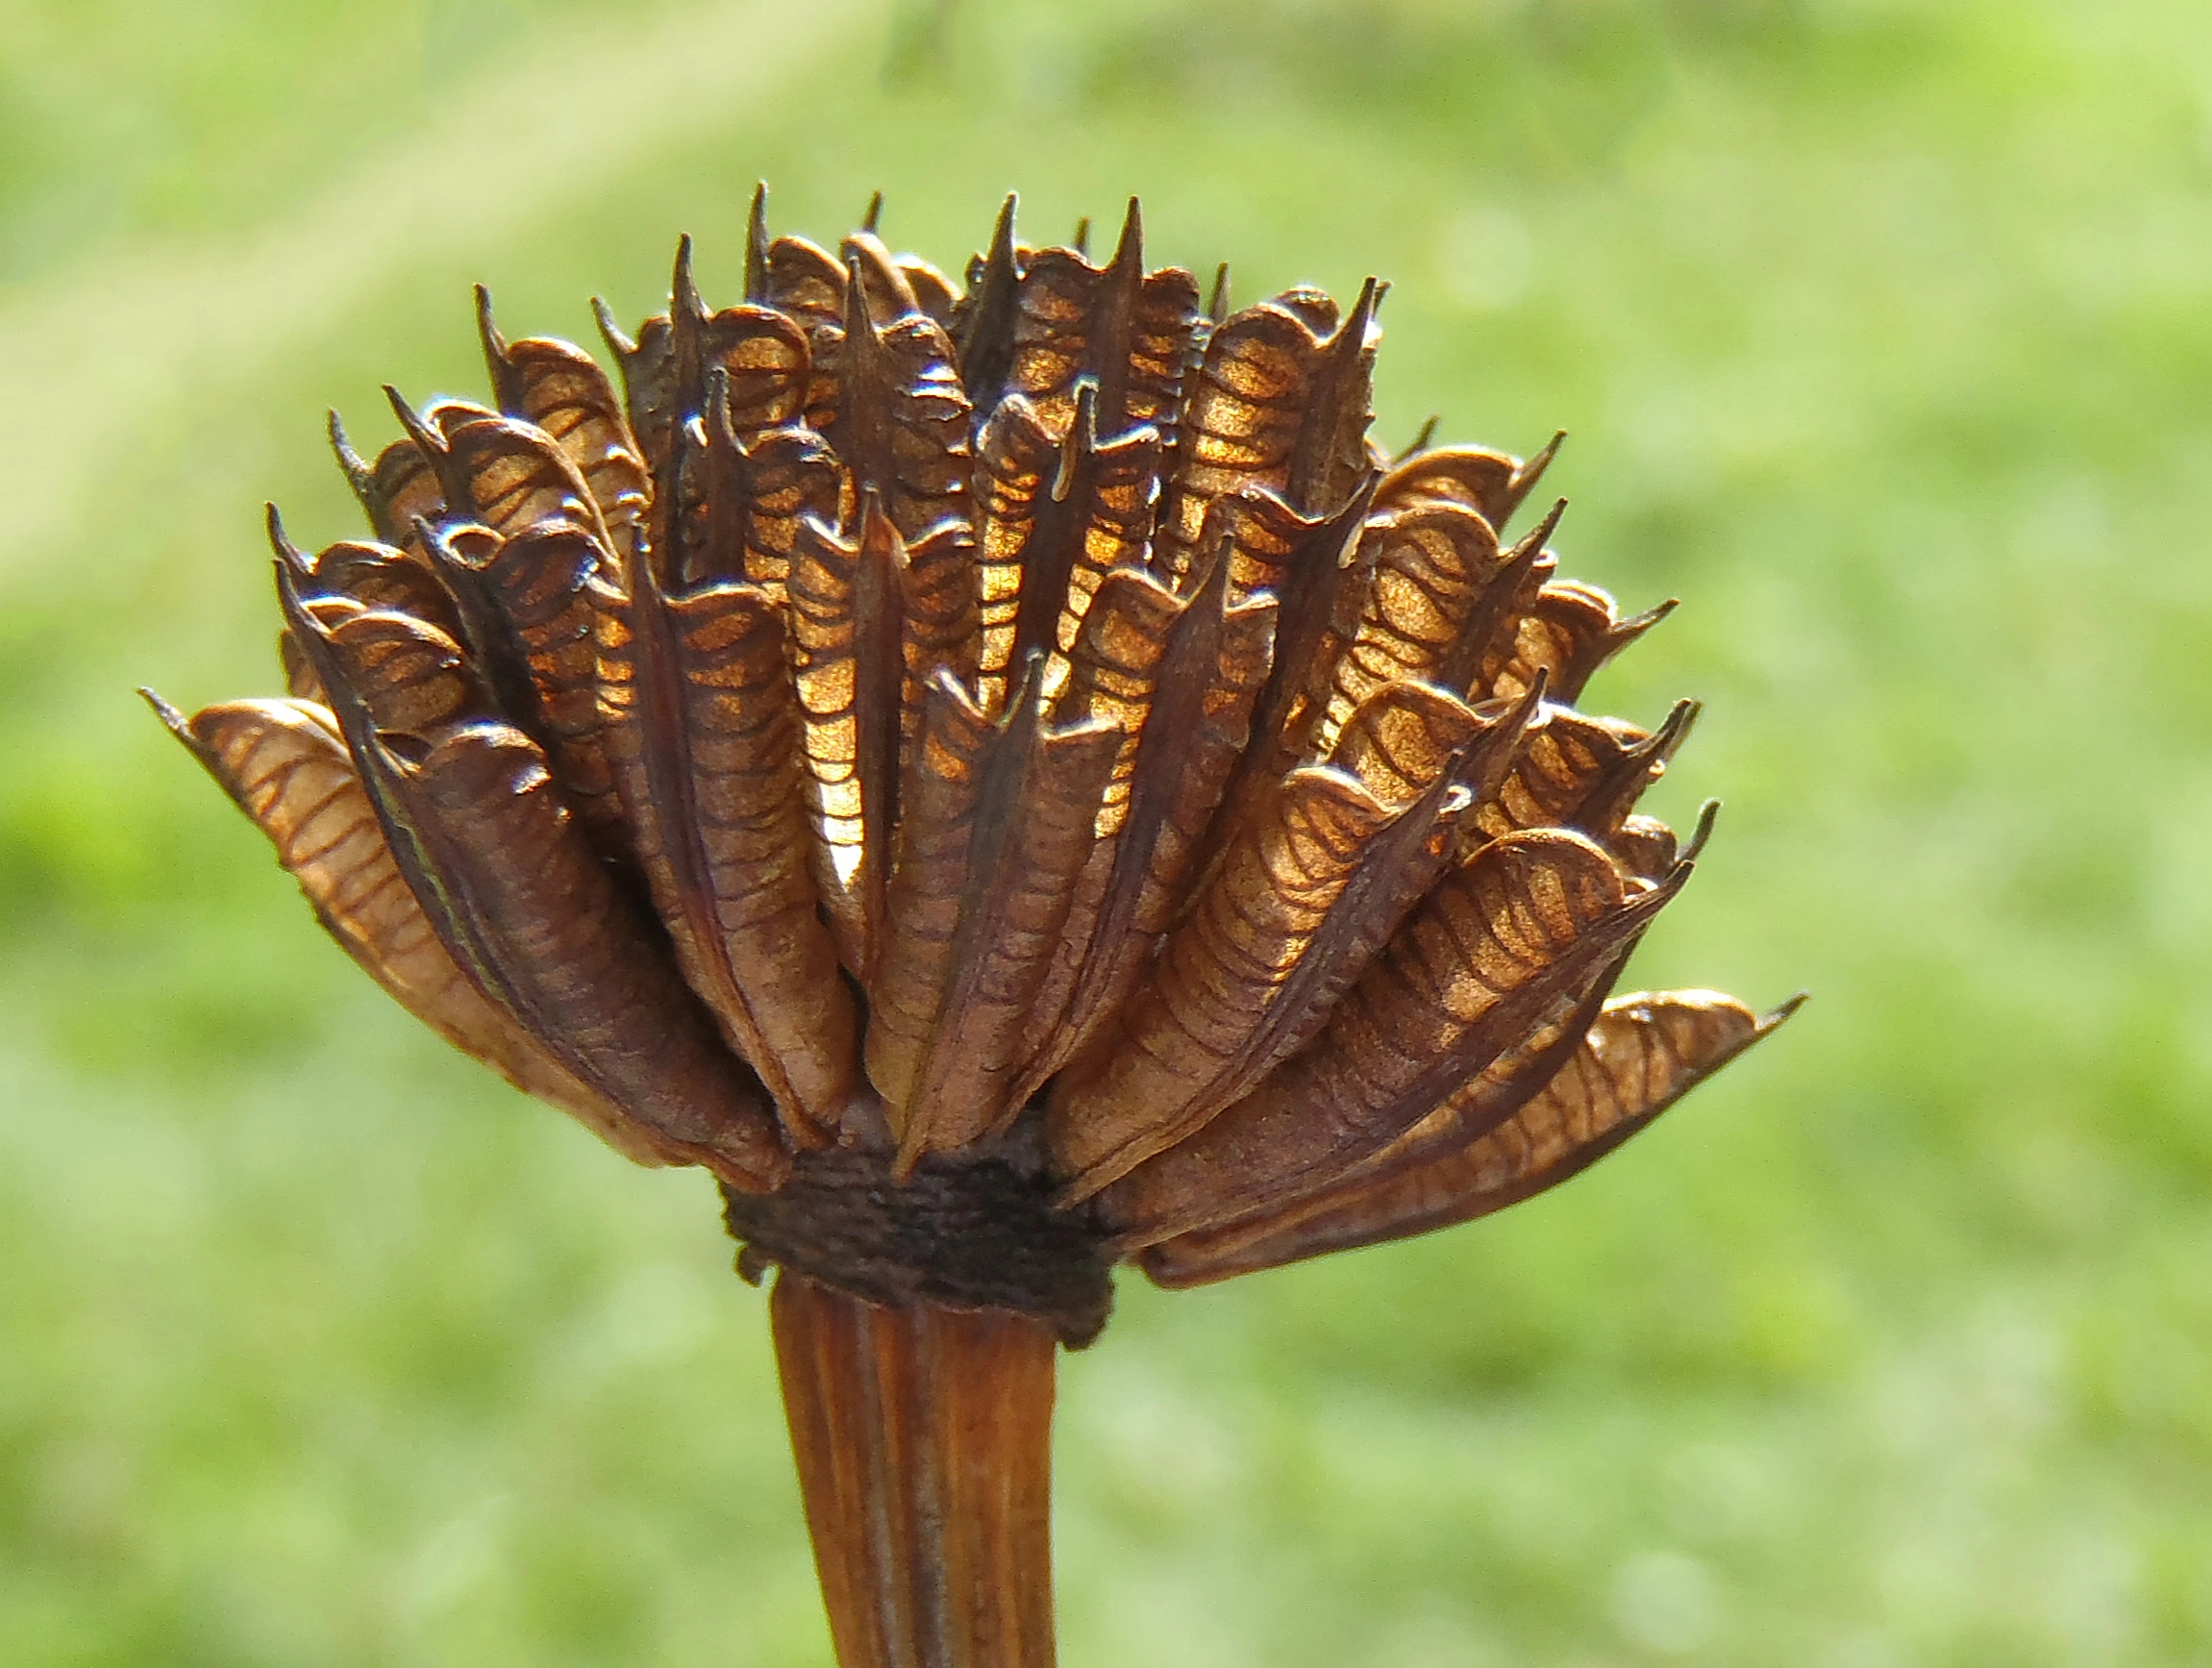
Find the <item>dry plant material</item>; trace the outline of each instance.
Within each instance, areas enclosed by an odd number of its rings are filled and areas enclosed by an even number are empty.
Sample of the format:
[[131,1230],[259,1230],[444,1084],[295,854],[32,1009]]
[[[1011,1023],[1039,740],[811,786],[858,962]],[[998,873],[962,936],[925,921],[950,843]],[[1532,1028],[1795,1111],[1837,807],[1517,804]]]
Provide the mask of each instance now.
[[627,334],[599,309],[621,383],[569,342],[506,337],[477,292],[493,405],[390,400],[399,434],[371,461],[331,436],[374,536],[303,552],[270,514],[287,697],[160,714],[253,821],[343,949],[432,1029],[647,1164],[700,1164],[717,1178],[747,1277],[781,1269],[773,1312],[794,1445],[842,1662],[1035,1665],[1052,1659],[1047,1494],[1055,1351],[1097,1335],[1119,1260],[1180,1287],[1471,1219],[1552,1186],[1611,1149],[1781,1021],[1709,991],[1613,995],[1637,938],[1685,884],[1711,819],[1686,843],[1636,807],[1695,716],[1687,702],[1652,731],[1574,709],[1592,673],[1656,622],[1554,572],[1558,509],[1511,531],[1551,459],[1422,443],[1392,462],[1368,436],[1380,285],[1346,307],[1303,287],[1232,312],[1181,268],[1148,268],[1134,203],[1108,260],[1020,242],[1010,199],[961,287],[864,228],[830,250],[769,231],[756,197],[742,298],[711,308],[680,246],[668,310]]

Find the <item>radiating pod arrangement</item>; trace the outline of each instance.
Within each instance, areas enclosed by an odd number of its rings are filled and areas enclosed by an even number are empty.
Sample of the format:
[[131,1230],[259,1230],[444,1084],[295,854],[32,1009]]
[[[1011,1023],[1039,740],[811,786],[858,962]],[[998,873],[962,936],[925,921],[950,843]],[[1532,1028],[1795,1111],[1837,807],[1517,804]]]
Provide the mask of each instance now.
[[[1368,437],[1379,285],[1349,306],[1301,287],[1236,311],[1181,268],[1146,269],[1134,203],[1109,260],[1018,241],[1011,199],[961,286],[862,228],[835,251],[768,230],[757,196],[740,301],[711,310],[680,249],[669,308],[627,336],[600,310],[622,391],[583,349],[547,337],[506,338],[478,293],[492,403],[391,401],[402,433],[370,462],[330,432],[375,536],[303,553],[271,513],[287,696],[161,714],[270,839],[330,933],[393,996],[435,1031],[645,1162],[702,1164],[719,1180],[748,1273],[782,1267],[777,1322],[803,1475],[844,1442],[851,1360],[872,1327],[1013,1328],[1050,1342],[1086,1343],[1106,1322],[1114,1263],[1184,1286],[1474,1218],[1551,1186],[1614,1147],[1782,1019],[1708,991],[1612,994],[1639,935],[1684,886],[1710,818],[1687,841],[1634,808],[1690,727],[1689,702],[1650,731],[1576,708],[1591,674],[1656,621],[1553,571],[1558,508],[1519,517],[1550,459],[1419,442],[1393,460]],[[921,1591],[907,1624],[846,1596],[845,1660],[899,1659],[899,1626],[953,1628]],[[862,1505],[808,1477],[816,1541]],[[1050,1631],[1046,1615],[957,1624]]]

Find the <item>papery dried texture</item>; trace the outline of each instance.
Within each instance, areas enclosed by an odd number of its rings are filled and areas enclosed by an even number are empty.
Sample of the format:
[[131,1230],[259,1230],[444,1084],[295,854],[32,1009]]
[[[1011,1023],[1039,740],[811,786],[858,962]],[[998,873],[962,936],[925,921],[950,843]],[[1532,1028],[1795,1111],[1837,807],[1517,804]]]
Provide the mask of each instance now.
[[892,925],[870,987],[872,1021],[867,1043],[868,1072],[884,1100],[904,1168],[925,1152],[965,1146],[1019,1109],[1012,1096],[1024,1021],[1067,911],[1073,884],[1090,847],[1097,808],[1120,734],[1103,722],[1049,731],[1044,724],[1041,662],[1032,658],[1031,675],[998,721],[983,715],[951,679],[939,679],[906,778],[896,870],[888,902]]
[[608,528],[619,535],[639,523],[650,504],[653,489],[643,455],[625,416],[622,403],[599,364],[576,345],[555,338],[531,336],[509,342],[496,328],[488,290],[480,285],[476,290],[481,339],[498,408],[507,416],[523,419],[542,430],[577,466]]
[[[618,614],[623,602],[607,581],[618,568],[598,533],[582,523],[559,517],[536,522],[508,538],[472,524],[434,532],[425,542],[449,595],[458,600],[465,638],[500,710],[543,747],[564,798],[603,856],[630,858],[630,835],[608,754],[607,720],[598,698],[599,635]],[[318,585],[327,562],[327,552],[314,570]]]
[[[408,615],[387,610],[362,610],[343,600],[324,598],[302,610],[293,626],[320,676],[342,726],[347,711],[357,709],[375,730],[426,744],[430,735],[451,726],[490,714],[490,692],[459,641],[451,634]],[[342,670],[338,682],[330,677],[334,663]]]
[[1101,838],[1080,879],[1059,950],[1035,1007],[1023,1099],[1081,1051],[1098,1026],[1126,997],[1171,919],[1199,859],[1198,845],[1249,734],[1252,707],[1268,669],[1276,610],[1266,596],[1230,606],[1225,570],[1219,562],[1196,594],[1179,603],[1145,575],[1109,575],[1085,622],[1061,712],[1070,720],[1100,719],[1121,726],[1123,736],[1102,809]]
[[1179,268],[1144,270],[1141,212],[1132,197],[1112,257],[1105,267],[1095,266],[1074,249],[1053,248],[1032,252],[1024,262],[1016,288],[1006,391],[1026,395],[1053,434],[1064,434],[1074,420],[1081,384],[1095,389],[1097,429],[1106,436],[1142,425],[1171,436],[1182,407],[1186,369],[1196,349],[1200,319],[1198,287],[1190,273]]
[[976,510],[981,576],[982,670],[987,702],[1031,652],[1073,653],[1084,614],[1108,573],[1141,565],[1151,527],[1161,449],[1158,430],[1142,427],[1101,441],[1096,386],[1087,382],[1079,387],[1074,416],[1056,442],[1031,404],[1018,395],[1007,397],[985,424],[977,442]]
[[576,1074],[668,1137],[703,1152],[710,1168],[733,1184],[773,1185],[788,1165],[758,1089],[714,1043],[711,1030],[600,865],[565,824],[538,750],[510,727],[488,725],[459,729],[440,738],[416,765],[385,755],[372,765],[414,830],[435,830],[416,862],[440,896],[431,914],[450,942],[462,941],[473,975]]
[[811,348],[806,330],[775,309],[747,303],[709,313],[692,279],[690,239],[680,239],[669,312],[646,319],[633,342],[602,308],[600,326],[623,374],[628,417],[642,452],[662,487],[683,420],[701,413],[701,397],[710,374],[720,372],[723,415],[741,442],[804,417],[811,375]]
[[[1127,823],[1146,725],[1156,707],[1163,668],[1172,680],[1180,675],[1166,660],[1172,644],[1182,644],[1181,661],[1202,667],[1206,645],[1203,640],[1218,598],[1205,592],[1193,599],[1179,598],[1140,569],[1122,569],[1105,576],[1071,650],[1066,684],[1059,696],[1057,712],[1066,719],[1105,721],[1120,730],[1120,742],[1096,826],[1103,840],[1118,836]],[[1264,656],[1262,618],[1255,614],[1239,621],[1248,655]],[[1196,686],[1187,670],[1181,673],[1187,688]],[[1156,741],[1155,751],[1164,756],[1169,750]]]
[[817,890],[841,958],[857,977],[866,978],[883,913],[883,890],[888,881],[906,681],[903,646],[906,548],[886,517],[864,513],[858,538],[848,543],[814,523],[802,524],[788,581],[793,666],[802,711],[802,741],[813,834],[808,850]]
[[770,1308],[787,1417],[831,1630],[842,1668],[1049,1668],[1055,1658],[1051,1596],[1050,1458],[1056,1336],[1044,1323],[1004,1310],[966,1312],[932,1306],[878,1307],[786,1272],[778,1278]]
[[[764,243],[763,201],[756,195],[754,229],[749,235],[748,251],[749,276],[748,298],[790,315],[811,332],[826,327],[841,330],[845,320],[848,278],[844,265],[833,256],[804,236],[785,235]],[[751,270],[756,260],[759,265],[757,279]]]
[[1269,487],[1301,512],[1331,512],[1350,497],[1368,469],[1365,436],[1376,332],[1373,323],[1378,287],[1371,280],[1352,312],[1331,332],[1317,336],[1311,316],[1274,302],[1233,315],[1211,334],[1193,380],[1178,436],[1178,472],[1163,498],[1155,568],[1180,581],[1201,555],[1200,535],[1212,502],[1248,486]]
[[[932,686],[902,788],[903,810],[892,887],[884,914],[895,919],[870,961],[867,986],[870,1019],[865,1043],[867,1073],[885,1103],[892,1134],[904,1150],[920,1073],[933,1038],[953,968],[970,869],[978,804],[1006,729],[975,705],[956,682],[945,680]],[[1033,702],[1025,729],[1034,732]]]
[[855,494],[874,489],[893,525],[909,540],[949,518],[967,520],[971,408],[952,362],[952,346],[942,327],[922,312],[908,312],[881,325],[869,316],[859,289],[848,285],[836,410],[825,435],[849,471]]
[[436,519],[461,514],[504,536],[551,519],[582,523],[612,557],[613,546],[598,506],[579,468],[546,433],[525,422],[445,402],[426,413],[415,413],[393,388],[386,388],[387,397],[438,483],[442,504]]
[[902,251],[892,255],[892,261],[913,294],[918,308],[940,325],[949,327],[959,297],[951,281],[940,268],[918,255]]
[[632,596],[600,643],[599,677],[609,749],[630,825],[632,844],[686,980],[775,1098],[793,1141],[807,1146],[836,1122],[855,1085],[857,1021],[816,909],[816,891],[806,859],[809,835],[803,797],[798,697],[787,673],[785,617],[776,599],[759,586],[730,583],[664,595],[652,562],[639,562]]
[[1564,1068],[1599,1017],[1628,958],[1626,952],[1596,975],[1553,1000],[1542,1020],[1395,1139],[1352,1166],[1320,1191],[1332,1196],[1424,1163],[1482,1137],[1513,1115]]
[[1217,854],[1286,772],[1317,755],[1321,717],[1329,708],[1330,672],[1356,627],[1372,580],[1376,546],[1361,536],[1374,489],[1371,474],[1341,509],[1330,515],[1303,516],[1266,489],[1249,488],[1218,501],[1208,512],[1207,535],[1227,557],[1233,585],[1239,571],[1265,579],[1262,588],[1279,599],[1272,660],[1254,704],[1249,735],[1223,792],[1207,844]]
[[1385,513],[1427,503],[1454,503],[1473,509],[1500,533],[1544,475],[1565,436],[1561,435],[1527,461],[1488,448],[1415,446],[1407,456],[1395,462],[1379,483],[1375,502],[1376,511]]
[[[717,407],[707,413],[708,420],[724,419],[740,444],[753,445],[765,436],[807,418],[806,399],[812,372],[809,340],[788,318],[765,309],[742,305],[698,320],[701,375],[712,375],[719,393]],[[678,330],[678,371],[686,376],[684,332]]]
[[1065,925],[1079,878],[1094,844],[1099,803],[1121,737],[1111,727],[1093,722],[1055,729],[1022,745],[1018,710],[977,803],[958,946],[901,1156],[902,1164],[923,1151],[957,1151],[1006,1128],[1024,1108],[1020,1073],[1032,1058],[1027,1023]]
[[[1436,536],[1478,516],[1491,528],[1501,528],[1544,472],[1559,442],[1553,444],[1525,463],[1502,454],[1468,447],[1420,453],[1396,464],[1376,485],[1371,540],[1399,526],[1429,531],[1431,554],[1410,545],[1400,554],[1404,583],[1390,587],[1379,581],[1358,632],[1367,647],[1338,661],[1338,677],[1354,684],[1344,694],[1355,700],[1362,668],[1343,662],[1368,660],[1373,676],[1432,660],[1425,676],[1455,689],[1472,689],[1474,698],[1521,699],[1544,677],[1544,692],[1560,705],[1576,702],[1597,669],[1672,612],[1672,600],[1624,620],[1604,590],[1579,582],[1555,580],[1548,543],[1564,503],[1513,546],[1512,585],[1494,585],[1468,595],[1463,555],[1433,560]],[[1469,546],[1462,532],[1453,541],[1480,554],[1481,535]],[[1343,695],[1331,707],[1340,718]]]
[[845,475],[826,441],[807,427],[786,427],[762,434],[749,446],[740,444],[726,416],[727,402],[709,377],[709,406],[704,428],[706,454],[701,468],[707,513],[685,577],[694,580],[742,580],[761,585],[782,601],[802,525],[808,520],[834,522]]
[[926,312],[907,269],[878,236],[870,224],[841,238],[838,253],[845,265],[849,289],[856,284],[873,321],[884,325],[910,312]]
[[[1069,1009],[1101,925],[1101,912],[1115,879],[1141,746],[1161,661],[1178,622],[1189,607],[1141,571],[1122,570],[1105,577],[1080,634],[1057,710],[1063,719],[1103,721],[1115,727],[1118,737],[1101,787],[1087,853],[1076,877],[1067,914],[1025,1022],[1021,1054],[1027,1063],[1018,1098],[1025,1101],[1059,1064],[1085,1022]],[[1134,904],[1126,878],[1122,897],[1125,912]],[[1132,964],[1140,952],[1131,947],[1122,958]],[[1142,841],[1132,837],[1126,848],[1134,855]],[[1165,807],[1155,794],[1153,815]],[[1085,1013],[1097,1008],[1096,997],[1085,1004]],[[1102,971],[1110,958],[1102,952]],[[1128,930],[1108,927],[1109,935]]]
[[946,521],[907,542],[901,608],[902,736],[908,741],[919,731],[927,687],[941,675],[948,675],[966,688],[976,685],[981,637],[977,554],[973,535],[964,521]]
[[1572,581],[1549,581],[1516,620],[1511,639],[1493,646],[1485,656],[1476,683],[1498,698],[1515,698],[1529,689],[1538,671],[1547,677],[1549,694],[1559,703],[1578,701],[1590,677],[1622,650],[1665,618],[1676,605],[1670,601],[1628,618],[1619,618],[1613,599],[1598,587]]
[[1409,679],[1379,686],[1358,705],[1338,731],[1328,755],[1329,762],[1361,783],[1369,792],[1387,803],[1400,803],[1424,793],[1479,739],[1488,763],[1480,776],[1503,778],[1510,759],[1518,754],[1525,734],[1524,713],[1496,707],[1486,716],[1442,688]]
[[273,506],[268,508],[266,524],[273,554],[300,573],[313,596],[342,598],[364,609],[407,614],[458,637],[461,630],[460,617],[427,551],[407,551],[387,544],[347,540],[336,542],[311,556],[292,545]]
[[[1386,469],[1366,436],[1379,284],[1349,311],[1305,286],[1230,317],[1225,268],[1203,318],[1187,273],[1145,270],[1134,204],[1111,260],[1018,243],[1010,198],[963,296],[867,223],[830,252],[801,237],[771,238],[756,193],[740,304],[710,309],[680,242],[668,309],[629,338],[605,320],[625,375],[624,410],[584,355],[538,337],[509,344],[479,294],[479,324],[500,411],[459,400],[392,408],[409,436],[368,466],[334,437],[387,549],[285,558],[300,594],[286,660],[295,688],[325,690],[311,637],[352,665],[366,792],[381,805],[443,748],[503,731],[555,773],[545,803],[590,825],[619,920],[644,882],[686,977],[782,1104],[794,1145],[814,1140],[855,1083],[849,983],[824,966],[809,890],[848,975],[879,999],[869,1045],[907,1162],[984,1140],[1051,1081],[1058,1180],[1082,1194],[1131,1168],[1190,1166],[1330,1056],[1364,1122],[1276,1152],[1274,1187],[1306,1186],[1382,1146],[1418,1096],[1381,1061],[1347,1053],[1368,988],[1481,865],[1497,836],[1578,829],[1606,852],[1626,920],[1679,884],[1674,832],[1631,808],[1681,734],[1686,708],[1654,734],[1565,709],[1593,668],[1662,611],[1623,621],[1602,591],[1553,578],[1552,518],[1506,550],[1498,538],[1551,460],[1418,442]],[[1605,929],[1496,1005],[1447,1066],[1501,1105],[1608,986],[1622,953]],[[1290,834],[1286,795],[1330,779],[1366,819],[1337,842]],[[470,949],[431,862],[403,838],[395,850],[447,936]],[[790,815],[792,725],[809,815]],[[933,682],[949,703],[932,746],[922,730]],[[791,679],[778,676],[777,611],[787,610]]]
[[271,841],[280,864],[294,878],[329,934],[404,1008],[459,1049],[493,1067],[514,1086],[562,1108],[640,1164],[686,1161],[681,1151],[625,1115],[556,1060],[482,994],[446,951],[400,873],[329,711],[300,701],[238,701],[207,708],[187,718],[149,694],[158,714]]
[[805,425],[817,433],[828,433],[839,406],[848,282],[847,273],[836,258],[806,237],[788,235],[767,240],[762,201],[757,196],[748,243],[748,300],[772,307],[792,318],[804,330],[809,345],[810,369],[803,404]]
[[[1165,943],[1153,972],[1129,1007],[1055,1083],[1048,1133],[1056,1162],[1073,1177],[1070,1198],[1085,1198],[1153,1154],[1189,1136],[1246,1085],[1267,1019],[1295,977],[1319,964],[1318,938],[1340,897],[1378,850],[1410,861],[1427,841],[1439,859],[1449,847],[1433,803],[1385,805],[1346,774],[1326,767],[1300,769],[1281,784],[1267,814],[1248,825],[1188,918]],[[1418,808],[1413,853],[1400,853],[1386,835]]]
[[[400,870],[445,946],[482,992],[579,1080],[667,1138],[685,1145],[733,1185],[771,1186],[789,1166],[758,1088],[719,1046],[710,1025],[585,841],[554,785],[542,750],[518,729],[454,710],[473,694],[466,668],[442,660],[435,634],[394,616],[361,615],[329,630],[308,614],[285,578],[287,615],[333,697],[338,725]],[[404,757],[385,736],[408,741]]]
[[415,526],[421,522],[435,523],[444,515],[445,502],[429,459],[410,437],[385,446],[372,464],[354,452],[337,412],[328,414],[328,434],[333,452],[380,541],[407,550],[420,561],[428,559],[415,540]]
[[1131,1249],[1280,1203],[1328,1181],[1402,1133],[1457,1083],[1479,1073],[1610,964],[1687,878],[1687,865],[1661,887],[1636,888],[1602,850],[1578,835],[1547,830],[1492,842],[1441,883],[1337,1006],[1312,1043],[1191,1139],[1154,1157],[1100,1196],[1104,1212]]
[[1624,996],[1611,1001],[1552,1079],[1512,1115],[1485,1131],[1460,1120],[1451,1103],[1403,1140],[1404,1154],[1387,1151],[1342,1184],[1278,1211],[1169,1240],[1145,1253],[1147,1274],[1171,1288],[1196,1285],[1323,1254],[1395,1239],[1476,1219],[1555,1185],[1609,1152],[1795,1012],[1796,1001],[1762,1016],[1718,992],[1685,991]]
[[1624,720],[1587,717],[1566,707],[1547,706],[1523,741],[1503,779],[1474,812],[1474,826],[1492,838],[1525,830],[1549,827],[1574,828],[1613,851],[1640,795],[1658,777],[1695,721],[1697,703],[1679,703],[1656,732],[1648,732]]
[[1479,684],[1485,650],[1502,635],[1510,642],[1520,615],[1534,599],[1550,560],[1543,542],[1556,524],[1556,512],[1511,550],[1503,550],[1489,523],[1473,510],[1446,503],[1432,503],[1372,517],[1361,535],[1373,566],[1357,626],[1335,658],[1318,739],[1326,747],[1360,701],[1393,681],[1421,680],[1454,692],[1477,689],[1477,700],[1491,692]]
[[[462,635],[462,624],[453,600],[426,556],[380,543],[339,541],[310,557],[291,543],[273,506],[267,511],[267,530],[274,556],[299,573],[316,599],[341,600],[360,609],[404,614],[435,627],[454,638]],[[325,694],[303,647],[288,627],[279,631],[279,646],[288,694],[322,704]]]
[[1327,769],[1302,768],[1283,781],[1263,813],[1244,825],[1122,1018],[1055,1082],[1047,1137],[1074,1199],[1087,1197],[1157,1151],[1189,1137],[1310,1038],[1455,853],[1455,830],[1476,798],[1505,765],[1529,713],[1520,709],[1483,718],[1441,691],[1397,684],[1377,692],[1348,725]]
[[802,524],[788,585],[795,676],[804,717],[803,741],[815,834],[810,848],[816,884],[843,961],[864,980],[877,951],[884,915],[902,757],[922,727],[927,688],[942,673],[964,685],[974,678],[979,634],[973,542],[962,523],[942,522],[909,545],[869,489],[857,510],[858,537],[848,543],[812,521]]
[[[1331,862],[1326,841],[1300,840],[1280,818],[1299,784],[1332,773],[1301,769],[1285,780],[1268,810],[1242,825],[1156,962],[1150,983],[1129,1008],[1109,1060],[1103,1037],[1088,1058],[1106,1060],[1102,1082],[1084,1083],[1081,1061],[1066,1073],[1055,1094],[1054,1153],[1063,1169],[1081,1169],[1070,1195],[1085,1197],[1153,1152],[1189,1135],[1244,1095],[1320,1030],[1339,1001],[1454,859],[1472,806],[1504,768],[1533,702],[1484,718],[1439,691],[1397,684],[1376,693],[1355,714],[1328,761],[1384,811],[1384,819]],[[1094,1159],[1116,1124],[1134,1137],[1112,1156]]]
[[1278,596],[1288,610],[1291,596],[1319,574],[1334,575],[1347,539],[1363,526],[1371,506],[1364,495],[1355,500],[1358,513],[1351,517],[1301,514],[1274,491],[1262,486],[1248,486],[1211,502],[1201,544],[1207,551],[1227,547],[1231,593],[1240,596],[1265,591]]

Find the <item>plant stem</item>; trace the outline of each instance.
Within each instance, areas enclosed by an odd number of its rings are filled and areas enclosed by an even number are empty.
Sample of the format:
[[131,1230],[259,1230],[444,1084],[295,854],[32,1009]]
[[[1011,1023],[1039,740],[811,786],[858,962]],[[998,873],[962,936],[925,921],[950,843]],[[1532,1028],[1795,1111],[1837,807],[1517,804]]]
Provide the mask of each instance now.
[[1051,1668],[1054,1658],[1050,1546],[1050,1461],[1056,1341],[1051,1326],[1014,1311],[872,1304],[786,1270],[778,1275],[770,1309],[785,1407],[823,1595],[840,1668]]

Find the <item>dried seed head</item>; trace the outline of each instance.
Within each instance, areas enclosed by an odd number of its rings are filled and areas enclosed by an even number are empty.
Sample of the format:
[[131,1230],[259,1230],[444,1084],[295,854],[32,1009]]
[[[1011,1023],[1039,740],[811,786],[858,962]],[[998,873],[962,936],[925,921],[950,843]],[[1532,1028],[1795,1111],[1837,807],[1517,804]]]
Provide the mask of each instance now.
[[647,1162],[700,1162],[719,1177],[749,1271],[773,1261],[872,1302],[1023,1311],[1080,1343],[1104,1324],[1112,1260],[1132,1256],[1162,1284],[1186,1285],[1474,1217],[1550,1186],[1608,1150],[1782,1020],[1708,992],[1610,995],[1637,937],[1686,881],[1695,853],[1635,806],[1696,715],[1685,702],[1653,731],[1574,710],[1592,673],[1672,607],[1623,619],[1603,592],[1555,576],[1559,505],[1523,535],[1507,529],[1554,457],[1430,445],[1434,421],[1394,461],[1368,437],[1382,285],[1371,278],[1349,309],[1307,287],[1230,311],[1228,278],[1148,266],[1133,199],[1108,259],[1020,242],[1011,196],[960,287],[880,237],[881,196],[835,252],[768,229],[764,190],[752,201],[741,300],[713,309],[679,243],[668,310],[627,334],[598,306],[622,388],[573,344],[502,334],[485,289],[475,300],[494,405],[390,403],[403,435],[364,461],[334,413],[330,438],[375,536],[307,555],[272,520],[289,698],[161,715],[271,839],[333,936],[426,1024]]

